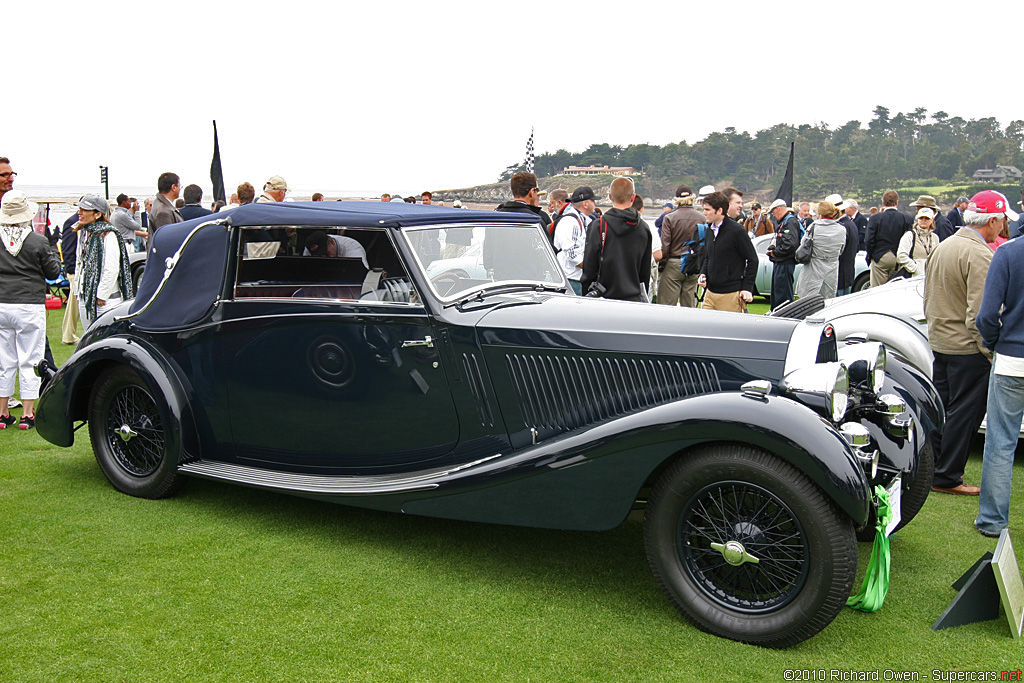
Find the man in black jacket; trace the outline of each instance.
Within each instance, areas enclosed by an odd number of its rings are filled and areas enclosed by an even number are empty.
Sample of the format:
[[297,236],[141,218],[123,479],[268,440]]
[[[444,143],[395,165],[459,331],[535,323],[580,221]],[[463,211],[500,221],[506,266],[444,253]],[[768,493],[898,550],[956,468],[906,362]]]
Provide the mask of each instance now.
[[845,199],[837,208],[845,213],[852,220],[856,227],[858,239],[858,250],[863,250],[865,245],[866,237],[866,230],[868,218],[859,212],[859,205],[857,201],[853,199]]
[[796,264],[795,253],[801,238],[800,218],[793,214],[783,199],[776,199],[768,209],[777,224],[775,237],[768,248],[767,254],[773,265],[770,301],[770,307],[774,309],[782,304],[793,300],[794,273]]
[[496,211],[529,213],[540,218],[545,234],[549,234],[549,227],[551,220],[547,213],[540,208],[540,193],[536,174],[524,171],[514,174],[510,182],[513,200],[505,202],[496,207]]
[[609,193],[613,208],[607,211],[599,218],[591,221],[587,229],[581,283],[583,294],[589,294],[591,285],[605,298],[629,301],[649,301],[646,290],[651,277],[652,234],[648,226],[632,206],[634,195],[634,185],[632,180],[626,177],[617,177],[612,181]]
[[[968,207],[969,199],[965,196],[960,196],[956,201],[953,208],[949,211],[946,217],[950,224],[954,232],[964,225],[963,212]],[[944,237],[940,236],[940,242]]]
[[745,312],[747,303],[751,302],[758,261],[757,254],[747,233],[741,225],[726,215],[730,207],[730,201],[722,192],[715,192],[703,198],[703,210],[710,234],[706,236],[705,258],[698,283],[707,289],[702,305],[704,309]]
[[[838,222],[846,228],[846,241],[839,259],[839,269],[837,285],[837,296],[843,296],[851,293],[856,273],[856,256],[860,246],[858,228],[852,216],[847,212],[841,214]],[[839,206],[848,205],[853,200],[846,200]]]
[[867,262],[870,266],[870,286],[874,287],[886,283],[892,272],[897,267],[896,254],[900,239],[905,232],[912,227],[912,219],[897,209],[899,197],[897,191],[889,190],[883,194],[883,210],[869,218],[865,240]]

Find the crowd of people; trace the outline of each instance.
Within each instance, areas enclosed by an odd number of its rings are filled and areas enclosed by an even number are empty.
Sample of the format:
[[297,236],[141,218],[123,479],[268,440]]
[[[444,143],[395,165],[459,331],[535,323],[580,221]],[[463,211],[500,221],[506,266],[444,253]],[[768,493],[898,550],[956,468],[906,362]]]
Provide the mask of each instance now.
[[[1024,273],[1012,265],[1024,257],[1024,241],[1011,239],[1020,234],[1022,220],[1000,192],[986,191],[958,199],[945,215],[932,196],[922,195],[909,204],[913,213],[900,212],[898,192],[888,190],[864,216],[857,201],[837,194],[793,207],[778,198],[765,209],[756,201],[745,207],[743,191],[706,185],[697,191],[682,183],[654,222],[648,223],[631,177],[615,177],[606,192],[611,208],[601,211],[596,191],[587,186],[549,191],[547,212],[540,206],[543,193],[533,172],[519,172],[510,179],[511,198],[495,210],[527,214],[539,222],[575,295],[742,313],[753,298],[758,261],[753,240],[770,234],[766,255],[773,262],[770,308],[809,296],[835,297],[852,292],[858,254],[869,268],[871,288],[899,277],[925,276],[924,308],[933,356],[932,379],[947,411],[945,429],[931,443],[936,463],[932,489],[944,493],[981,496],[976,526],[983,535],[996,536],[1008,523],[1012,463],[1024,408]],[[179,175],[169,172],[159,175],[156,195],[143,203],[122,193],[112,205],[99,195],[84,195],[62,229],[38,234],[32,224],[39,207],[13,185],[16,175],[8,158],[0,157],[0,422],[0,428],[32,429],[39,382],[32,368],[44,356],[52,361],[46,336],[45,284],[64,272],[70,283],[61,342],[77,344],[80,320],[86,327],[105,311],[133,296],[128,254],[148,246],[155,233],[167,225],[212,214],[227,206],[284,201],[289,187],[280,175],[268,178],[259,197],[252,183],[242,182],[226,203],[202,206],[202,188],[193,184],[182,189]],[[965,461],[987,408],[988,424],[981,487],[964,483]],[[318,232],[287,253],[360,256],[341,237]],[[445,242],[434,258],[453,258],[469,245]],[[17,378],[23,412],[19,421],[10,414]],[[417,203],[417,199],[384,193],[379,200]],[[418,202],[433,205],[433,194],[426,190]],[[276,249],[288,249],[284,235]],[[311,200],[325,201],[319,192]]]

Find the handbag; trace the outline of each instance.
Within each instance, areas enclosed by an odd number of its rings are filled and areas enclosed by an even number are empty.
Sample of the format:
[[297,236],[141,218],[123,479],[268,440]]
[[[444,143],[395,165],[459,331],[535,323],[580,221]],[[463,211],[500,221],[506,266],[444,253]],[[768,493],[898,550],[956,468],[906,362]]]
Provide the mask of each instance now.
[[813,253],[813,238],[814,226],[813,223],[809,231],[804,237],[796,251],[794,257],[795,261],[800,264],[805,264],[810,261]]
[[[886,282],[901,279],[908,279],[913,277],[914,273],[909,272],[905,267],[900,267],[892,272]],[[910,257],[913,259],[917,238],[916,232],[913,232],[912,243],[910,251]]]

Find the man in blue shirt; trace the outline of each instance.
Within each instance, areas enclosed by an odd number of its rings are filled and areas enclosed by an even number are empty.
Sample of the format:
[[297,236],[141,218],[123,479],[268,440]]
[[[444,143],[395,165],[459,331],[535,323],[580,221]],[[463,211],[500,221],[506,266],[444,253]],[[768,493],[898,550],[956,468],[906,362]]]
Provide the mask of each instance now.
[[[1012,468],[1024,410],[1024,271],[1018,265],[1024,258],[1024,239],[1014,239],[996,250],[987,274],[982,302],[975,322],[986,347],[994,351],[987,400],[987,424],[978,517],[975,522],[977,530],[985,536],[998,537],[1002,529],[1008,526]],[[999,192],[987,191],[973,197],[969,209],[995,216],[1002,214],[1002,221],[1018,220],[1019,216],[1009,208],[1009,202]]]

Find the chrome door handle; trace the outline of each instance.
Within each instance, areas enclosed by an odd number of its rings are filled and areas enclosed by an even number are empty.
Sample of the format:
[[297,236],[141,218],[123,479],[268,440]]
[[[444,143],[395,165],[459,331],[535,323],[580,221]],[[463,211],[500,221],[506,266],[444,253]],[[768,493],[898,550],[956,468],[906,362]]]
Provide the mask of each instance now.
[[433,348],[434,344],[431,336],[427,335],[424,340],[417,340],[403,341],[401,345],[402,348],[422,346]]

